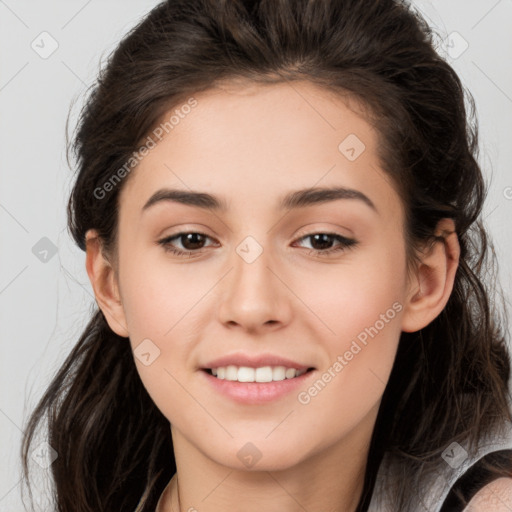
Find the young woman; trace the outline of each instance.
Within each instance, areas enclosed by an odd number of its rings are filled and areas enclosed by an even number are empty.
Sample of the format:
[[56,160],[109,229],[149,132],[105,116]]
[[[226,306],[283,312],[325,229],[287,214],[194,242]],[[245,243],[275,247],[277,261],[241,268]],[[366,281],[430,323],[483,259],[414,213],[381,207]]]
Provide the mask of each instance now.
[[58,455],[51,467],[55,488],[55,509],[61,511],[372,511],[507,511],[512,509],[512,436],[506,327],[491,302],[493,290],[484,282],[490,244],[480,218],[485,192],[483,177],[475,158],[478,144],[476,127],[467,119],[464,90],[454,70],[435,52],[428,25],[398,0],[231,0],[170,0],[157,6],[117,47],[83,109],[74,144],[79,168],[69,204],[69,227],[82,250],[99,309],[29,419],[22,451],[27,479],[31,442],[38,424],[48,414],[48,442]]

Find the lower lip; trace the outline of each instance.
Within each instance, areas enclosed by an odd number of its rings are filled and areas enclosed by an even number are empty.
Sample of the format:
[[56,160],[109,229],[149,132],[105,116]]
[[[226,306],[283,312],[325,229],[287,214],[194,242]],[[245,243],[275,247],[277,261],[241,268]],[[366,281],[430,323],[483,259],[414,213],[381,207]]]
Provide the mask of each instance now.
[[304,384],[307,379],[314,373],[314,370],[308,371],[301,376],[283,380],[261,383],[253,382],[245,383],[220,379],[201,369],[201,371],[208,381],[217,391],[239,403],[256,405],[263,404],[276,400],[292,392]]

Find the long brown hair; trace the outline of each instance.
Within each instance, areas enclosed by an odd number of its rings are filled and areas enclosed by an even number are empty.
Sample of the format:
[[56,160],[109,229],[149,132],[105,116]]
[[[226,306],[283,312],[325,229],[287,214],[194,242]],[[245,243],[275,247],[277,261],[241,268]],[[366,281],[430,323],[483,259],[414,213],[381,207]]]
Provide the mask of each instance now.
[[[72,146],[76,159],[77,175],[68,205],[69,229],[79,247],[85,250],[85,232],[96,228],[107,252],[115,251],[119,193],[129,176],[119,172],[166,112],[193,94],[213,87],[220,80],[242,78],[265,84],[305,79],[336,92],[352,95],[368,107],[367,116],[381,138],[379,159],[405,204],[408,265],[415,262],[415,248],[435,240],[434,230],[440,218],[454,218],[461,251],[453,292],[444,310],[432,323],[417,333],[402,333],[393,370],[385,391],[374,430],[359,511],[367,507],[383,454],[393,457],[402,467],[399,478],[389,475],[389,490],[398,511],[409,511],[417,500],[414,486],[420,473],[443,466],[442,451],[455,440],[473,455],[482,437],[512,422],[509,398],[510,359],[505,340],[506,316],[494,303],[495,290],[483,279],[496,268],[493,247],[480,217],[487,189],[477,161],[478,133],[473,99],[449,64],[438,55],[428,23],[401,0],[168,0],[155,7],[122,41],[109,58],[83,107]],[[111,331],[102,313],[98,309],[28,420],[22,447],[24,477],[29,480],[28,462],[35,431],[46,417],[49,444],[59,454],[51,468],[56,509],[63,512],[130,510],[153,511],[158,497],[176,469],[168,420],[162,415],[140,382],[129,343]],[[495,472],[512,477],[511,471],[495,466]],[[110,187],[104,186],[114,175],[121,179]]]

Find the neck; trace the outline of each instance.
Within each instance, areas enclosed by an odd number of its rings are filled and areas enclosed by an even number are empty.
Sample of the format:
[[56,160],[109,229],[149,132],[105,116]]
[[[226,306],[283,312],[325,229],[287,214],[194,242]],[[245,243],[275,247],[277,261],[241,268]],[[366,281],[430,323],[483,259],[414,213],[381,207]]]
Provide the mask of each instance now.
[[177,475],[171,481],[162,500],[162,512],[181,512],[188,511],[217,512],[243,508],[244,512],[277,512],[332,511],[355,512],[362,493],[369,446],[377,411],[376,410],[335,446],[329,446],[289,468],[278,470],[242,470],[220,465],[190,444],[180,431],[172,427],[173,443],[176,457]]

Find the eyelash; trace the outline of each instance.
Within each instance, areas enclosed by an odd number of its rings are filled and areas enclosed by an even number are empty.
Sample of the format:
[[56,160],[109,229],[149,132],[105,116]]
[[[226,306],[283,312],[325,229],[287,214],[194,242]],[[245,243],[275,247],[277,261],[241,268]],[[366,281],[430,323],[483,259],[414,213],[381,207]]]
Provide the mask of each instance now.
[[[354,248],[359,242],[354,239],[350,239],[334,233],[322,232],[315,232],[301,237],[297,240],[303,240],[318,235],[327,235],[341,243],[337,246],[325,250],[311,249],[309,254],[314,254],[321,257]],[[171,253],[177,256],[185,256],[192,257],[201,253],[203,249],[192,250],[183,250],[172,247],[171,242],[187,234],[197,234],[207,238],[212,238],[203,233],[194,231],[189,232],[181,232],[166,238],[160,240],[156,243],[163,247],[165,252]]]

